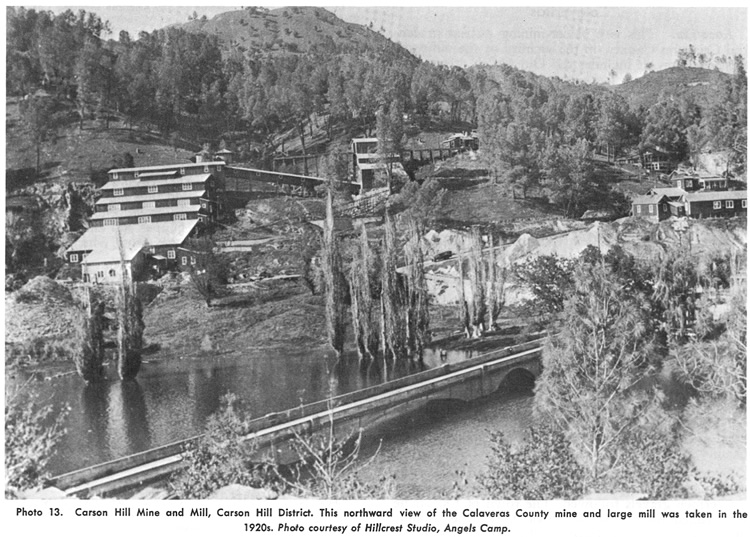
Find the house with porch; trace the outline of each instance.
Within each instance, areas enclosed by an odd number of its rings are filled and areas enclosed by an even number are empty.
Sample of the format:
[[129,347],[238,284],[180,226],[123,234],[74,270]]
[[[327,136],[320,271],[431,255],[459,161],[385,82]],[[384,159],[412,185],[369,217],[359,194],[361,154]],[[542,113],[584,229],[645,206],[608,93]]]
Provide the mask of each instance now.
[[465,132],[461,133],[456,133],[450,136],[440,144],[447,145],[452,151],[461,152],[470,150],[475,151],[479,149],[479,138],[476,132]]

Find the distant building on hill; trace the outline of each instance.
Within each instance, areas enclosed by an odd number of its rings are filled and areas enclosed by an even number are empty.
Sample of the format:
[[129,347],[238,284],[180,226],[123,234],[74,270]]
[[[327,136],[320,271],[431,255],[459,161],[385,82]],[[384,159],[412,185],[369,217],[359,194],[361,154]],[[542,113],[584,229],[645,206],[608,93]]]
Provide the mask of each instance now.
[[686,193],[681,200],[684,205],[686,215],[695,218],[747,216],[747,190],[741,191],[713,191]]
[[678,188],[686,192],[692,192],[700,189],[700,185],[698,179],[694,174],[678,171],[673,171],[669,177],[674,188]]
[[479,149],[479,138],[477,132],[456,133],[450,136],[445,140],[443,140],[440,144],[447,145],[449,149],[458,152],[466,151],[470,150],[475,151]]
[[655,192],[651,192],[645,195],[635,196],[632,200],[632,212],[633,216],[646,219],[654,222],[658,222],[671,216],[668,202],[669,198],[663,193]]
[[634,197],[632,201],[632,215],[656,222],[672,217],[688,216],[694,218],[706,218],[747,216],[747,191],[719,191],[683,192],[678,196],[680,189],[674,188],[651,189],[646,195]]
[[674,155],[666,151],[661,151],[657,149],[644,152],[642,158],[643,167],[646,169],[666,174],[671,173],[677,166],[677,160]]
[[360,193],[367,192],[376,186],[376,182],[379,178],[383,179],[388,172],[387,167],[390,163],[393,172],[399,175],[406,175],[400,160],[401,156],[394,153],[385,158],[378,151],[378,138],[354,138],[351,143],[352,165],[355,180],[360,186]]
[[352,169],[354,173],[355,181],[361,185],[361,191],[363,192],[371,189],[375,181],[377,170],[385,170],[385,165],[381,160],[378,154],[378,142],[377,138],[354,138],[351,143],[352,163]]
[[712,174],[690,171],[689,172],[678,170],[670,173],[670,180],[675,187],[680,188],[688,192],[701,190],[706,191],[714,191],[727,190],[729,182],[726,177]]

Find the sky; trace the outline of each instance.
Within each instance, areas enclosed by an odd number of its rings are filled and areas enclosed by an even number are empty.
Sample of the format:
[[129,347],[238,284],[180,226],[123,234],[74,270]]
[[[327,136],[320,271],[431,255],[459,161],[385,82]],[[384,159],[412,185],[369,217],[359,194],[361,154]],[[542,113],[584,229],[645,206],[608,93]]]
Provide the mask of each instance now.
[[[463,66],[481,63],[505,63],[543,75],[603,82],[608,79],[612,70],[617,73],[610,79],[616,83],[628,72],[635,78],[643,74],[646,63],[653,63],[656,70],[674,65],[678,50],[692,44],[697,51],[730,56],[741,54],[746,56],[748,13],[745,7],[665,7],[605,8],[583,7],[432,7],[414,6],[399,8],[380,6],[360,7],[350,6],[325,6],[345,21],[372,26],[423,59],[438,63]],[[152,7],[98,6],[93,3],[83,8],[97,13],[110,22],[115,38],[123,28],[135,36],[141,30],[148,31],[178,22],[185,22],[193,11],[209,17],[239,7],[167,6]],[[59,11],[74,5],[57,5],[50,8]]]

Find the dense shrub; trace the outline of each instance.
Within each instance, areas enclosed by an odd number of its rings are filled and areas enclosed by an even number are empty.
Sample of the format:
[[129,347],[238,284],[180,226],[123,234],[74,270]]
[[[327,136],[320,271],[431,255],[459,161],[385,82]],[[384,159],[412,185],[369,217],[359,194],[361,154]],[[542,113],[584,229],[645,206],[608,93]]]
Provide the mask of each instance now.
[[480,483],[486,494],[492,499],[515,500],[529,500],[578,499],[583,493],[583,471],[574,458],[567,440],[562,433],[546,426],[531,428],[527,438],[515,451],[500,431],[491,436],[492,450],[487,473],[480,477]]
[[247,414],[234,394],[227,394],[222,399],[219,411],[209,417],[204,435],[187,449],[184,455],[187,467],[175,477],[171,485],[179,497],[185,499],[203,499],[219,488],[232,484],[258,487],[268,483],[267,467],[263,465],[255,465],[250,462],[251,446],[245,445],[242,439],[247,433]]
[[5,416],[5,451],[6,497],[15,497],[18,490],[27,490],[43,486],[48,474],[45,467],[54,453],[56,444],[65,433],[62,424],[69,410],[65,409],[59,410],[50,405],[41,405],[36,401],[36,397],[15,393],[6,397]]

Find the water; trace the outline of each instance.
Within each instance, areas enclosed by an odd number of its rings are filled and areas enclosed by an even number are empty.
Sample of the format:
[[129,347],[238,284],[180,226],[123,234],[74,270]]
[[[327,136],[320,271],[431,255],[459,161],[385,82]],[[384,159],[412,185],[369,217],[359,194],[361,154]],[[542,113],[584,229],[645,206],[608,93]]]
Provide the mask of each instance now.
[[357,472],[361,479],[374,484],[383,476],[392,476],[396,486],[395,496],[401,499],[429,499],[450,498],[455,483],[461,483],[459,491],[466,495],[477,487],[477,477],[486,471],[487,461],[491,453],[490,432],[501,431],[510,442],[520,442],[532,422],[533,395],[531,389],[508,393],[499,392],[467,404],[457,401],[438,401],[421,410],[397,419],[363,435],[362,460],[372,457],[371,462]]
[[[217,357],[207,360],[183,360],[151,361],[144,364],[135,382],[108,381],[94,385],[86,385],[77,375],[70,373],[32,384],[32,388],[42,401],[71,408],[65,423],[66,433],[48,467],[51,473],[56,475],[184,439],[202,433],[207,417],[218,409],[221,397],[228,393],[234,393],[245,403],[253,418],[371,386],[396,377],[467,358],[466,354],[458,352],[441,355],[436,352],[427,353],[422,364],[413,364],[396,371],[384,372],[378,363],[362,371],[354,357],[337,363],[323,353],[299,352],[295,353],[259,353],[238,359]],[[26,377],[20,374],[5,381],[12,388],[14,383],[24,382]],[[108,378],[116,379],[116,372],[112,369],[108,371]]]

